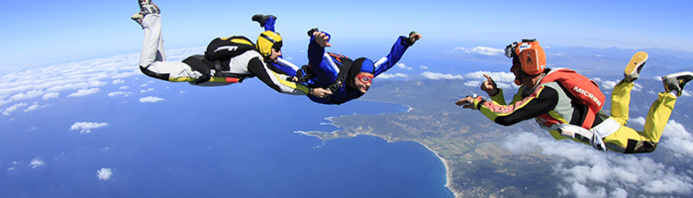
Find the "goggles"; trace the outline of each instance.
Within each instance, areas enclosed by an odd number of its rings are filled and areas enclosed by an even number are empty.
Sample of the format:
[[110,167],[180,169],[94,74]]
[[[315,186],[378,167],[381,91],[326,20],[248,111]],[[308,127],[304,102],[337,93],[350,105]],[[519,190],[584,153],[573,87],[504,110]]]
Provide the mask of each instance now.
[[372,80],[374,77],[374,76],[369,74],[361,75],[360,74],[356,76],[362,83],[366,84],[370,82],[372,82]]
[[269,36],[263,33],[263,34],[259,35],[263,38],[269,41],[273,44],[271,48],[278,52],[281,51],[282,43],[282,41],[281,40],[277,41]]
[[278,52],[281,51],[282,43],[282,41],[278,41],[280,42],[275,42],[272,47],[272,49],[273,49]]

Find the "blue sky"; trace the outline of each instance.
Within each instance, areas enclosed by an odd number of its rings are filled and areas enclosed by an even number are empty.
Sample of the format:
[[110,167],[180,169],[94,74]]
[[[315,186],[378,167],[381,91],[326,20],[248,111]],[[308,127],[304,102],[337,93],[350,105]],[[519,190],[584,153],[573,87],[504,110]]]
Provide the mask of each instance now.
[[[371,41],[392,42],[395,36],[416,30],[425,36],[397,66],[377,78],[417,79],[421,76],[428,79],[465,79],[465,85],[476,89],[484,79],[481,74],[489,73],[502,88],[513,88],[514,77],[502,63],[495,70],[478,66],[473,60],[491,60],[491,56],[500,56],[501,49],[510,42],[529,37],[539,38],[543,45],[559,46],[615,47],[632,49],[651,48],[677,49],[693,52],[691,4],[687,2],[654,3],[642,1],[629,1],[628,5],[606,1],[563,2],[539,1],[486,2],[472,1],[351,1],[347,2],[289,1],[251,1],[246,2],[202,0],[198,1],[177,1],[155,0],[163,10],[164,34],[168,56],[180,58],[201,50],[212,38],[237,34],[254,38],[261,30],[256,23],[250,21],[250,16],[257,13],[270,13],[279,16],[278,30],[293,48],[305,48],[306,30],[319,27],[332,33],[339,46],[377,48],[378,53],[390,46]],[[94,139],[77,138],[92,142],[100,132],[103,137],[114,135],[104,132],[123,124],[111,119],[96,120],[87,112],[84,116],[72,117],[63,122],[34,118],[52,116],[56,109],[63,110],[63,101],[73,101],[86,111],[104,97],[133,105],[168,105],[181,100],[176,94],[182,95],[201,88],[183,84],[170,83],[146,77],[136,67],[143,34],[139,26],[128,18],[139,9],[134,0],[104,1],[64,1],[4,1],[0,7],[0,47],[0,121],[13,124],[27,122],[26,128],[9,128],[22,135],[37,137],[33,131],[45,129],[47,123],[64,126],[63,130]],[[684,196],[693,191],[691,171],[685,168],[673,168],[646,155],[628,156],[594,151],[584,145],[553,140],[546,134],[520,133],[507,139],[506,148],[523,153],[528,148],[539,149],[541,153],[554,159],[554,175],[563,179],[555,181],[562,193],[579,197],[602,196],[618,197],[629,192],[645,192],[654,195]],[[693,157],[693,136],[688,125],[689,115],[678,107],[674,112],[682,116],[672,117],[664,133],[664,140],[657,152],[671,159],[680,159],[682,163],[689,163]],[[56,156],[24,149],[0,164],[0,170],[14,171],[24,169],[42,171],[41,167],[56,167]],[[89,170],[89,178],[98,181],[128,177],[125,168],[106,164]],[[272,92],[257,80],[249,80],[242,85],[204,89],[225,90],[221,94]],[[453,60],[409,59],[422,56],[413,52],[443,52],[456,49],[458,53],[472,53]],[[665,61],[652,56],[646,68],[685,67],[678,65],[664,65]],[[610,92],[619,79],[595,79],[606,92]],[[646,87],[636,84],[635,92],[654,94],[662,90],[660,86]],[[644,117],[633,117],[629,123],[640,129],[645,121]],[[29,68],[23,65],[36,65],[42,67],[14,73],[9,68]],[[24,146],[36,147],[35,143],[18,142]],[[692,93],[686,90],[682,99],[691,97]],[[459,97],[451,94],[450,105]],[[510,59],[500,57],[506,63]],[[443,41],[451,44],[439,45]]]
[[[319,27],[342,39],[386,39],[415,30],[425,35],[423,40],[451,42],[458,46],[486,45],[501,48],[506,44],[523,38],[536,37],[545,45],[632,48],[660,48],[693,51],[693,38],[689,37],[693,29],[691,5],[688,1],[669,1],[654,3],[650,1],[366,1],[359,0],[353,1],[232,1],[210,0],[188,1],[154,0],[163,9],[164,37],[168,49],[206,45],[212,38],[231,35],[247,35],[253,39],[261,30],[257,24],[250,21],[250,16],[259,13],[270,13],[279,16],[277,27],[287,41],[301,41],[305,39],[305,31],[313,27]],[[134,0],[104,1],[80,1],[74,0],[52,1],[4,1],[0,7],[0,42],[2,46],[0,67],[29,65],[52,61],[73,60],[138,52],[142,42],[142,30],[128,17],[139,10]]]

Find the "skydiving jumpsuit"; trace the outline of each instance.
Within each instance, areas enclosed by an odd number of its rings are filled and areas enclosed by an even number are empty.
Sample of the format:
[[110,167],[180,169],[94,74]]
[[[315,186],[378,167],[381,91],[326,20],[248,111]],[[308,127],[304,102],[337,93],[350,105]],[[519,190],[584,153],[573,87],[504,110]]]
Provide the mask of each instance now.
[[[248,50],[239,55],[219,61],[225,65],[218,65],[219,67],[206,68],[207,72],[201,72],[202,70],[193,68],[184,61],[189,60],[202,60],[199,62],[214,62],[215,60],[194,59],[190,57],[182,62],[168,62],[166,59],[161,28],[161,16],[158,14],[146,14],[142,20],[141,24],[145,32],[143,45],[139,62],[141,71],[151,77],[174,82],[190,82],[191,84],[203,86],[220,86],[240,82],[232,80],[234,78],[216,77],[220,74],[227,74],[239,77],[241,80],[246,77],[252,77],[256,76],[267,85],[277,91],[283,93],[298,95],[306,95],[309,91],[308,87],[284,80],[289,76],[276,73],[266,66],[260,53],[255,50]],[[203,82],[196,82],[206,76],[210,79]],[[224,50],[221,47],[217,50]],[[195,68],[200,68],[200,64]]]
[[[292,63],[284,59],[283,60],[283,55],[280,55],[276,62],[268,63],[268,67],[269,66],[276,71],[280,73],[285,74],[289,76],[296,76],[296,71],[300,69],[299,67]],[[275,30],[275,26],[276,18],[272,17],[271,17],[267,19],[262,27],[263,27],[265,31],[269,31],[276,32]]]
[[[314,42],[314,36],[311,36],[308,53],[309,64],[315,75],[307,81],[309,87],[320,87],[325,88],[333,84],[338,79],[341,69],[350,69],[350,67],[345,65],[340,68],[330,54],[325,51],[325,48]],[[393,45],[389,54],[375,62],[374,63],[374,76],[377,76],[391,68],[400,60],[404,53],[413,43],[409,42],[406,36],[400,36]],[[325,104],[340,104],[358,98],[363,95],[360,91],[349,87],[349,83],[354,79],[344,79],[338,89],[332,90],[333,94],[325,98],[320,98],[310,95],[307,96],[314,102]],[[337,55],[340,56],[347,58],[342,55]]]
[[[671,114],[677,97],[667,92],[659,93],[658,98],[652,105],[647,116],[644,131],[640,132],[625,126],[629,116],[630,94],[634,84],[622,81],[614,87],[611,99],[612,104],[611,111],[611,116],[607,116],[602,110],[598,113],[590,131],[598,131],[605,134],[602,139],[608,150],[621,153],[645,153],[654,151]],[[532,90],[522,86],[514,97],[510,105],[506,105],[502,89],[495,96],[491,96],[492,101],[486,101],[480,96],[475,99],[474,106],[483,114],[496,123],[508,126],[534,117],[541,126],[542,121],[536,117],[543,114],[557,118],[564,119],[571,125],[581,126],[584,119],[585,109],[572,106],[570,97],[556,82],[542,83]],[[564,136],[557,130],[543,125],[555,139],[569,139],[588,144],[584,140]]]

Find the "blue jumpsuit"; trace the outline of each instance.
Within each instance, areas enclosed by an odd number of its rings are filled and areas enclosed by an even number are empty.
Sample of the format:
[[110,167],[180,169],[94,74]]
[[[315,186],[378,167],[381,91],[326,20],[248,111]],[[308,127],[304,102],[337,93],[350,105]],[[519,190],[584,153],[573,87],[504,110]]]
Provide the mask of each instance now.
[[[337,80],[340,69],[335,63],[335,60],[330,57],[325,51],[325,48],[314,42],[314,36],[311,36],[308,52],[309,63],[315,75],[307,81],[308,87],[326,87],[332,84]],[[393,45],[389,54],[375,62],[373,73],[376,77],[392,67],[400,60],[404,53],[412,43],[409,43],[406,36],[400,36]],[[311,95],[307,96],[314,102],[325,104],[339,104],[358,98],[363,95],[360,91],[348,86],[354,79],[345,79],[341,86],[336,90],[334,90],[332,95],[327,98],[319,98]],[[359,69],[358,67],[354,69]]]

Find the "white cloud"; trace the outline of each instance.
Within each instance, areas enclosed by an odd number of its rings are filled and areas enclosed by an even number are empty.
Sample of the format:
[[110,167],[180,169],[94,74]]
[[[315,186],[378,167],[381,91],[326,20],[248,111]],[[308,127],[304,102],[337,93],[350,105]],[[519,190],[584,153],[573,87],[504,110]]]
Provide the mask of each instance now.
[[427,66],[421,65],[420,67],[421,69],[425,69],[426,70],[430,68]]
[[634,118],[629,118],[628,123],[629,124],[637,124],[641,126],[644,126],[645,120],[645,118],[643,117],[638,117]]
[[397,63],[396,66],[402,69],[411,70],[414,68],[408,67],[403,63]]
[[505,53],[503,49],[494,48],[492,47],[478,46],[471,49],[466,49],[463,47],[458,47],[454,49],[459,50],[466,52],[465,53],[477,54],[491,56],[501,55]]
[[58,98],[60,94],[61,93],[57,93],[53,92],[52,93],[48,93],[44,94],[43,99],[43,100],[47,100],[55,98]]
[[[120,55],[107,58],[94,59],[90,60],[56,64],[27,69],[26,71],[17,73],[6,73],[0,74],[0,105],[16,103],[21,103],[25,100],[42,97],[46,100],[57,98],[63,91],[74,92],[78,90],[93,91],[93,88],[105,85],[112,80],[114,84],[124,82],[123,78],[137,74],[140,74],[139,69],[135,66],[139,57],[139,53],[131,53],[133,54]],[[179,53],[188,53],[187,51],[173,50],[172,56],[182,55]],[[83,91],[72,97],[88,93]]]
[[666,126],[663,132],[662,136],[664,137],[660,142],[659,146],[665,148],[669,150],[679,157],[683,157],[689,159],[693,158],[693,136],[690,132],[686,130],[686,127],[674,120],[670,120]]
[[32,159],[30,163],[29,162],[29,166],[33,169],[37,168],[41,166],[45,165],[45,162],[40,159],[42,158],[38,157],[35,157],[37,158]]
[[73,130],[80,130],[80,134],[86,134],[91,133],[91,130],[100,128],[105,127],[109,125],[108,123],[103,123],[85,122],[77,122],[73,124],[70,129]]
[[112,83],[113,84],[121,84],[125,82],[124,80],[120,79],[115,79],[117,80],[113,80]]
[[[601,83],[600,88],[602,91],[611,90],[621,81],[615,81],[603,80],[600,78],[594,78],[593,80],[599,84]],[[644,88],[643,85],[642,85],[638,83],[634,83],[634,87],[633,87],[632,91],[636,91],[640,92]]]
[[[0,107],[0,112],[5,115],[12,111],[4,111],[6,105],[21,103],[32,103],[25,100],[36,98],[42,98],[46,100],[57,98],[66,92],[72,92],[71,97],[82,96],[88,94],[92,94],[96,92],[95,88],[109,84],[120,84],[125,82],[127,78],[136,75],[142,75],[136,65],[139,58],[139,53],[130,53],[132,54],[117,55],[111,57],[40,66],[35,68],[30,68],[23,72],[4,73],[0,73]],[[198,54],[204,51],[204,47],[190,48],[170,50],[166,52],[170,59],[182,59],[192,54]],[[123,86],[119,89],[127,89],[127,86]]]
[[118,88],[122,90],[125,89],[129,89],[129,86],[122,86]]
[[152,96],[148,96],[148,97],[141,98],[138,100],[142,103],[154,103],[165,100],[162,98]]
[[515,78],[514,74],[509,72],[499,72],[481,71],[477,71],[471,73],[465,74],[465,77],[471,79],[486,80],[485,76],[484,78],[484,73],[490,76],[494,81],[495,82],[514,82]]
[[484,82],[477,80],[473,80],[469,81],[467,81],[463,84],[466,86],[471,87],[478,87]]
[[38,109],[40,106],[39,107],[38,102],[34,102],[32,106],[30,106],[24,110],[25,113],[31,111]]
[[134,93],[130,92],[116,91],[118,92],[112,92],[108,94],[109,97],[113,97],[118,96],[128,97],[130,95]]
[[503,89],[516,88],[520,87],[514,84],[515,77],[513,73],[507,72],[500,72],[478,71],[475,72],[469,73],[464,75],[464,78],[472,80],[465,83],[465,85],[470,86],[480,86],[482,82],[488,80],[484,77],[484,73],[485,74],[489,75],[499,88]]
[[644,89],[643,85],[636,83],[635,83],[633,88],[632,91],[638,91],[638,92],[642,91],[643,87]]
[[89,89],[81,89],[76,92],[70,94],[66,97],[81,97],[94,94],[100,91],[100,89],[98,88],[93,88]]
[[154,88],[149,88],[145,90],[141,90],[140,93],[144,93],[149,92],[154,90]]
[[[531,133],[520,133],[509,136],[504,142],[504,146],[509,150],[519,153],[538,153],[553,159],[553,174],[562,179],[555,184],[561,189],[559,194],[563,196],[590,197],[625,197],[629,192],[637,194],[652,193],[648,196],[660,196],[672,194],[689,195],[693,192],[693,179],[688,175],[686,170],[677,170],[673,167],[669,167],[648,157],[640,155],[632,155],[597,151],[589,146],[568,140],[560,141],[544,137]],[[659,143],[663,146],[672,143],[669,141]],[[655,152],[672,152],[667,148],[666,151],[659,150]]]
[[24,93],[19,93],[14,95],[9,98],[10,100],[15,101],[29,99],[35,98],[40,96],[44,94],[44,92],[40,90],[31,90]]
[[110,177],[111,179],[113,173],[111,168],[102,168],[99,170],[97,170],[97,178],[100,180],[110,180]]
[[504,54],[504,50],[490,47],[479,46],[472,49],[471,50],[472,53],[480,54],[485,55],[492,56]]
[[28,104],[24,103],[19,103],[17,104],[16,104],[7,108],[4,110],[3,115],[8,116],[13,112],[19,109],[20,108],[22,108],[28,106]]
[[426,71],[427,72],[423,72],[421,75],[428,79],[437,80],[446,79],[450,80],[451,79],[463,79],[465,78],[460,75],[458,75],[446,74],[430,72]]
[[[602,81],[600,88],[600,89],[604,91],[605,90],[612,90],[618,82],[616,81]],[[600,81],[594,80],[598,82]]]
[[149,82],[140,85],[140,87],[144,87],[149,86],[149,84],[153,83],[155,81],[147,81]]
[[408,75],[400,73],[390,74],[384,73],[377,76],[378,79],[383,79],[400,78],[407,78],[408,76]]

